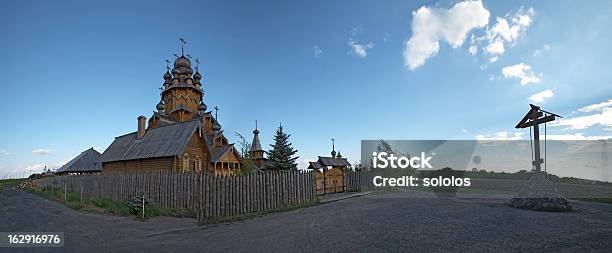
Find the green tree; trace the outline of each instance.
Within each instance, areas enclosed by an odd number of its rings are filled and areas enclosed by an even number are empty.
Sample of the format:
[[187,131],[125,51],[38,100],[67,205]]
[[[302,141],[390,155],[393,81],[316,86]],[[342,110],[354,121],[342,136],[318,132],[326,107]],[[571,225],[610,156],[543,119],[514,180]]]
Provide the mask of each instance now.
[[239,152],[241,156],[241,165],[240,174],[242,175],[246,175],[251,174],[254,169],[255,171],[255,162],[251,159],[250,155],[251,145],[240,133],[235,133],[238,139],[239,151]]
[[283,127],[284,126],[280,125],[277,130],[274,137],[274,144],[271,144],[271,150],[267,151],[268,157],[272,165],[272,168],[276,170],[297,170],[297,164],[295,161],[300,157],[294,155],[299,151],[292,147],[292,143],[289,142],[289,138],[291,135],[283,131]]

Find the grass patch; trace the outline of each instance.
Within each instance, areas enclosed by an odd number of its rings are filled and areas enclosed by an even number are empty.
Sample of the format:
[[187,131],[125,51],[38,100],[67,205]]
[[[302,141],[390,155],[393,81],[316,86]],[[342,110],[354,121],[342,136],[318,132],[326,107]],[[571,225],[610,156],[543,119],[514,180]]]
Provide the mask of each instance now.
[[290,206],[285,206],[278,208],[270,210],[258,212],[235,216],[217,217],[212,217],[201,219],[200,222],[201,225],[213,224],[230,222],[237,222],[255,218],[266,214],[286,212],[303,208],[311,207],[320,204],[318,201],[319,200],[309,203]]
[[5,180],[0,180],[0,193],[4,187],[14,187],[21,183],[22,182],[26,180],[27,179],[3,179]]
[[612,198],[575,198],[575,200],[591,202],[604,203],[608,204],[612,204]]
[[[83,196],[81,200],[81,194],[78,192],[66,192],[65,197],[63,190],[59,188],[34,188],[27,191],[41,197],[61,203],[74,210],[107,214],[133,217],[138,219],[142,219],[144,217],[130,214],[127,203],[120,203],[107,198],[88,197]],[[196,213],[185,210],[168,208],[153,204],[151,204],[145,208],[144,220],[159,216],[186,217],[196,217]]]

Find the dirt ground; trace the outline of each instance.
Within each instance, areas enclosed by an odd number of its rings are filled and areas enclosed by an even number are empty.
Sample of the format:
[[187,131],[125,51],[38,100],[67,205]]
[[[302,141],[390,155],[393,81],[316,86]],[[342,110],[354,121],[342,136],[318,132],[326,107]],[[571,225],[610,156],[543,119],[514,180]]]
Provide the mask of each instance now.
[[319,252],[447,252],[451,251],[506,252],[612,252],[612,205],[582,202],[573,202],[576,211],[568,213],[547,213],[514,209],[506,205],[503,199],[479,198],[459,199],[423,198],[413,193],[397,193],[375,194],[333,202],[283,213],[277,213],[239,222],[199,226],[195,219],[162,217],[143,222],[129,218],[77,212],[61,205],[21,191],[6,188],[0,194],[0,231],[56,231],[65,233],[65,248],[0,248],[0,252]]

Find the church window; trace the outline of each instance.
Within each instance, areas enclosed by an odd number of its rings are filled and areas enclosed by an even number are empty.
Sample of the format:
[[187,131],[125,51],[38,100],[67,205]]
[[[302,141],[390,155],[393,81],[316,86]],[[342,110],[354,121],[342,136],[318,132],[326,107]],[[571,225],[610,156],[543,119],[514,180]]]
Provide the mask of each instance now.
[[189,164],[190,166],[189,160],[189,156],[186,152],[183,156],[183,171],[185,171],[189,170]]
[[195,171],[200,171],[202,170],[201,165],[201,161],[199,156],[196,156],[195,159],[194,163],[195,165]]

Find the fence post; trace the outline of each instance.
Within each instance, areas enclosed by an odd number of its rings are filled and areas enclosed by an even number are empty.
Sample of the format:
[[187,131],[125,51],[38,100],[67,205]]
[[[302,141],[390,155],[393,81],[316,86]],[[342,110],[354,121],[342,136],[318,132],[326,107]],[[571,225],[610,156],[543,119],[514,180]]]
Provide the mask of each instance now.
[[142,209],[143,207],[142,213],[142,217],[144,220],[145,216],[145,195],[143,192],[142,203]]

